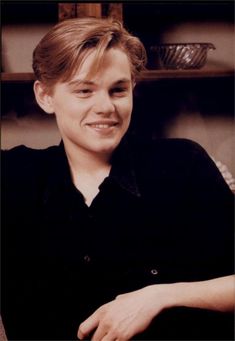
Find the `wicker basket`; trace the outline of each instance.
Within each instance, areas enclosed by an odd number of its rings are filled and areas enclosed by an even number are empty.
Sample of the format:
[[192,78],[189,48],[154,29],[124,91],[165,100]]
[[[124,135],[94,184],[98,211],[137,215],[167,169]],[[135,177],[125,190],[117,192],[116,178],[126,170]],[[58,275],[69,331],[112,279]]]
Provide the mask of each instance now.
[[215,46],[211,43],[175,43],[173,44],[163,44],[151,47],[151,51],[152,51],[158,55],[160,67],[167,69],[198,69],[202,68],[205,64],[207,60],[207,54],[208,50],[214,50]]

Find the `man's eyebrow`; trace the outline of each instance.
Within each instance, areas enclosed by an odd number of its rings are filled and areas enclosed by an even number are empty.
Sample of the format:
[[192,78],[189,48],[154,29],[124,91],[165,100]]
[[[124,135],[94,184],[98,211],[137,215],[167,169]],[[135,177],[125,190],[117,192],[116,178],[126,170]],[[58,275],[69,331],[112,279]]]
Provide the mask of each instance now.
[[68,81],[68,86],[79,85],[83,84],[84,85],[94,85],[95,83],[91,81],[87,80],[78,79],[74,80],[73,80],[69,82]]
[[131,79],[127,78],[123,78],[123,79],[118,80],[113,83],[113,85],[118,85],[124,83],[131,83]]
[[[69,82],[68,81],[68,86],[81,85],[96,85],[96,83],[92,81],[83,79],[77,79],[73,80]],[[111,86],[117,85],[125,83],[131,83],[131,80],[128,78],[123,78],[121,79],[120,79],[114,82]]]

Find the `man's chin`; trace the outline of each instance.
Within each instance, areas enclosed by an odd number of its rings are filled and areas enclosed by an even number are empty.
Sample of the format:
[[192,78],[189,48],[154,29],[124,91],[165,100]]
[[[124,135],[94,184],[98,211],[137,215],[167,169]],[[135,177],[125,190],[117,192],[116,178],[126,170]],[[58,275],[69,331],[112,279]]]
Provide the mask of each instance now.
[[116,149],[120,142],[119,139],[118,140],[112,141],[108,141],[104,143],[98,143],[95,145],[94,146],[94,151],[98,152],[97,153],[107,154],[112,154],[115,149]]

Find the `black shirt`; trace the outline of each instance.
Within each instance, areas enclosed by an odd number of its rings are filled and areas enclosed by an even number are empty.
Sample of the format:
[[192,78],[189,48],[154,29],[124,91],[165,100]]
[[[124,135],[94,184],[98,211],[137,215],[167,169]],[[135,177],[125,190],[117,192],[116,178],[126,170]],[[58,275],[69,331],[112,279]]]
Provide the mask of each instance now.
[[[181,139],[168,139],[146,142],[124,138],[112,157],[112,166],[110,174],[99,187],[100,191],[89,207],[85,203],[83,196],[73,185],[63,144],[42,150],[35,150],[21,146],[2,152],[2,316],[8,338],[19,340],[75,340],[79,324],[101,305],[113,299],[119,294],[135,290],[151,284],[204,280],[233,273],[234,268],[233,259],[233,195],[217,168],[202,147],[192,141]],[[135,339],[233,339],[233,315],[186,308],[174,308],[160,314],[145,333]]]

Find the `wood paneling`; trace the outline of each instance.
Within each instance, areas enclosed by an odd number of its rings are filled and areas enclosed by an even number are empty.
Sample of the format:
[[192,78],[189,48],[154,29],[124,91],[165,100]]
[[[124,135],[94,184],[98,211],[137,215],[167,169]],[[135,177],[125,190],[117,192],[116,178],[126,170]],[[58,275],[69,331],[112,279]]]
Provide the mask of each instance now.
[[85,16],[100,18],[102,17],[102,8],[101,3],[77,3],[76,6],[76,16],[79,17],[87,17]]
[[71,3],[59,3],[58,6],[58,13],[59,21],[60,21],[71,18],[80,17],[87,17],[85,16],[101,18],[102,16],[107,17],[111,17],[118,20],[123,21],[123,16],[122,3],[88,3],[78,2],[75,2]]
[[58,6],[58,20],[61,21],[72,18],[75,18],[76,16],[76,4],[74,3],[59,3]]
[[109,3],[108,6],[107,16],[109,17],[113,17],[113,18],[118,20],[122,22],[123,21],[123,17],[122,4],[120,3]]

